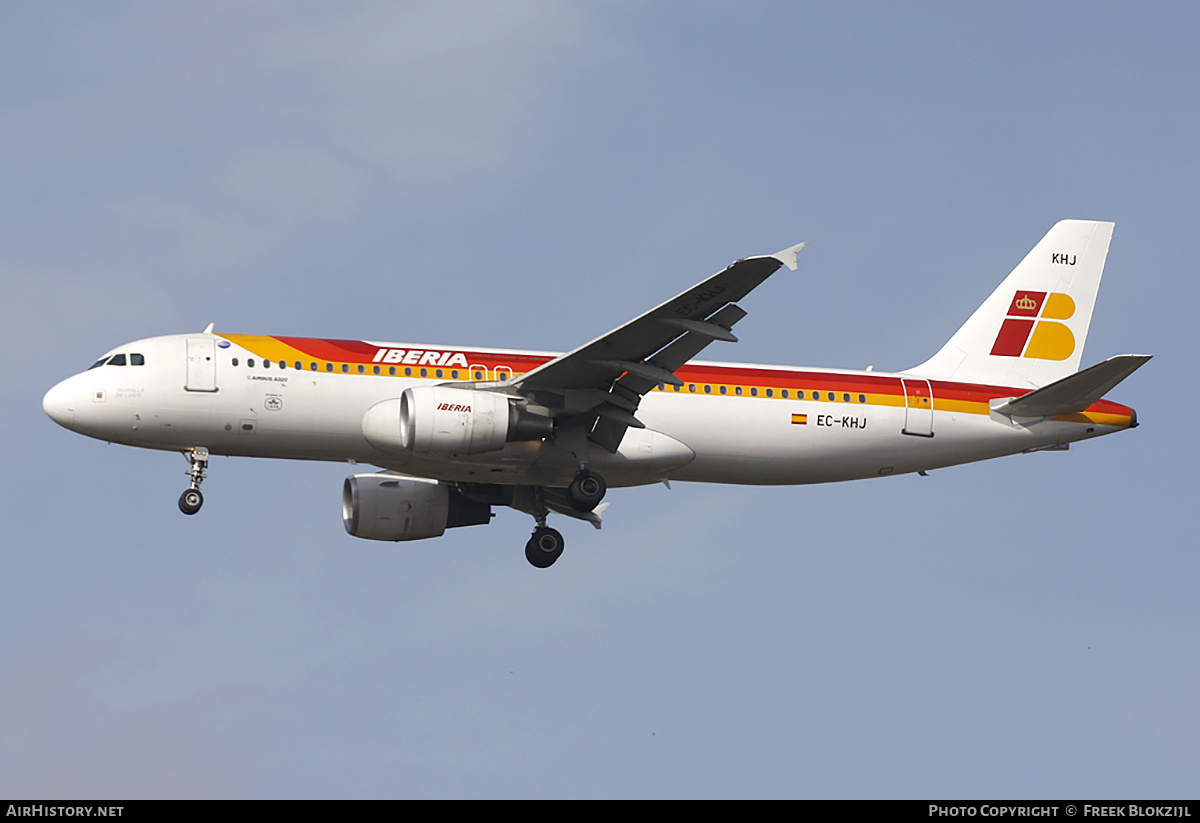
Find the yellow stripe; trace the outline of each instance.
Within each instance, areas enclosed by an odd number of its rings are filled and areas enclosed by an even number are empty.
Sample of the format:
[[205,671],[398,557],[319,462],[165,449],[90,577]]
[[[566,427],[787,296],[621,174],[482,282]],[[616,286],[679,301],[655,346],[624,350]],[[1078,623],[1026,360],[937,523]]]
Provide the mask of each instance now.
[[1092,412],[1082,412],[1057,416],[1051,419],[1057,421],[1083,423],[1115,427],[1128,427],[1131,422],[1130,416],[1117,414]]

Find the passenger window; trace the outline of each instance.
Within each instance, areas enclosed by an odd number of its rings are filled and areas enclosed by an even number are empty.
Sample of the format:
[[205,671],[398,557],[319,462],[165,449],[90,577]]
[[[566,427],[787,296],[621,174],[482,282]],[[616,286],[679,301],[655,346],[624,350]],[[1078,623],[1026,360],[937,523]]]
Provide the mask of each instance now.
[[390,366],[388,370],[389,375],[393,376],[396,375],[396,367],[394,366]]
[[341,365],[341,371],[344,373],[349,373],[349,365],[345,363],[344,363],[342,364]]
[[785,399],[789,397],[789,390],[785,389],[781,391],[781,397]]
[[852,396],[848,393],[844,393],[843,396],[843,402],[850,402]]
[[774,390],[770,388],[769,388],[765,390],[765,395],[769,398],[774,396]]
[[797,399],[804,399],[805,394],[803,390],[798,390],[797,393]]
[[428,376],[428,369],[426,368],[421,368],[420,371],[420,377],[424,378]]
[[326,363],[326,371],[329,372],[333,372],[335,366],[331,363]]
[[830,401],[834,401],[836,400],[836,396],[834,392],[828,392],[827,395],[827,399]]
[[295,361],[294,364],[294,368],[297,370],[302,370],[303,366],[301,362],[299,361]]
[[373,368],[373,373],[377,375],[381,374],[381,367],[377,365],[376,364]]
[[435,372],[435,376],[440,379],[441,378],[442,378],[444,373],[442,369],[437,369]]
[[287,365],[286,361],[282,360],[281,359],[278,363],[279,368],[282,369],[286,369]]
[[740,386],[736,387],[735,388],[735,394],[740,397],[743,393],[743,388]]
[[360,364],[359,366],[358,364],[357,370],[359,374],[363,374],[365,373],[365,369],[364,365]]
[[691,393],[695,393],[696,389],[696,385],[694,384],[688,384],[688,391]]
[[758,396],[758,388],[753,386],[750,390],[750,392],[751,396],[756,397]]
[[861,403],[865,403],[866,399],[864,394],[859,394],[858,397],[858,402]]
[[478,370],[474,372],[474,381],[482,381],[484,378],[483,372]]
[[310,362],[310,370],[313,371],[317,371],[318,369],[318,364],[315,362]]
[[235,366],[235,367],[239,365],[239,360],[237,357],[233,357],[231,361],[232,365]]
[[271,361],[264,359],[262,362],[262,367],[265,369],[269,369],[271,365]]
[[108,361],[108,365],[117,366],[126,366],[126,355],[122,353],[122,354],[115,355]]
[[727,387],[723,385],[719,387],[719,392],[723,395],[727,394]]

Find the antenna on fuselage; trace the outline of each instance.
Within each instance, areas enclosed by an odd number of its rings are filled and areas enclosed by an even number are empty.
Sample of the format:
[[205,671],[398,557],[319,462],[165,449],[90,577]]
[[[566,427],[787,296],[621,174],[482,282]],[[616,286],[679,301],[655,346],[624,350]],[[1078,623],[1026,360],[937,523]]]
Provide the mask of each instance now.
[[210,322],[203,332],[205,334],[212,334],[214,327],[214,323]]

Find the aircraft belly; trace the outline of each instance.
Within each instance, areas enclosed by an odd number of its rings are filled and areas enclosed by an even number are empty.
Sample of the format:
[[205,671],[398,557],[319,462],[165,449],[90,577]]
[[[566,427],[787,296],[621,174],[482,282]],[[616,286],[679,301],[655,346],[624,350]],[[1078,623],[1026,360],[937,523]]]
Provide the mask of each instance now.
[[668,396],[656,398],[657,403],[644,405],[638,416],[647,424],[685,443],[696,452],[695,460],[670,474],[672,479],[745,484],[784,484],[826,482],[874,475],[878,455],[887,451],[891,432],[899,432],[904,420],[902,408],[768,398]]
[[1058,421],[1039,421],[1027,426],[999,423],[982,414],[933,413],[933,437],[905,434],[906,414],[904,407],[769,399],[676,397],[668,395],[638,414],[642,421],[689,445],[697,455],[693,461],[670,473],[670,479],[739,484],[808,484],[885,476],[966,463],[1064,443],[1109,432]]

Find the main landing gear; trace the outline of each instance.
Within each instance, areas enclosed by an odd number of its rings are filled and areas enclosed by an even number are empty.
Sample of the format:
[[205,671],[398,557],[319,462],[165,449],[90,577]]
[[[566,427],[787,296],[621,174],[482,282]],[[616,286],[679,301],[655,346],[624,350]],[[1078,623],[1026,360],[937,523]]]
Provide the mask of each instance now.
[[555,562],[562,553],[564,546],[564,539],[559,531],[544,525],[539,525],[534,531],[526,546],[526,556],[528,561],[537,568],[547,568]]
[[565,544],[562,535],[556,530],[547,526],[546,521],[549,511],[545,501],[545,490],[539,486],[533,490],[533,513],[537,525],[526,546],[526,557],[529,563],[537,568],[548,568],[561,556]]
[[199,488],[201,483],[205,478],[205,471],[208,465],[209,451],[207,447],[198,446],[184,453],[190,466],[186,474],[192,477],[190,487],[181,494],[178,503],[179,508],[185,515],[194,515],[200,510],[203,504],[203,496]]
[[[549,508],[546,503],[546,490],[538,486],[533,491],[533,504],[531,508],[522,507],[523,511],[532,512],[538,525],[526,545],[526,559],[537,568],[549,568],[561,555],[564,548],[564,540],[560,532],[546,525]],[[563,513],[572,514],[572,510],[579,513],[576,517],[589,520],[598,527],[599,521],[597,516],[588,514],[595,510],[605,495],[608,486],[602,476],[582,467],[564,493],[555,490],[555,509]]]
[[594,510],[604,497],[607,489],[607,485],[602,476],[586,469],[581,469],[567,489],[567,499],[572,508],[577,511],[586,513]]

